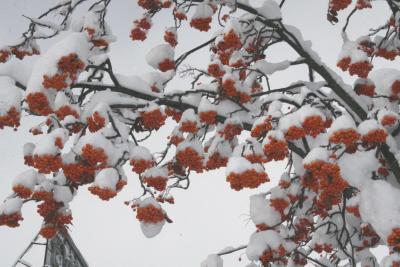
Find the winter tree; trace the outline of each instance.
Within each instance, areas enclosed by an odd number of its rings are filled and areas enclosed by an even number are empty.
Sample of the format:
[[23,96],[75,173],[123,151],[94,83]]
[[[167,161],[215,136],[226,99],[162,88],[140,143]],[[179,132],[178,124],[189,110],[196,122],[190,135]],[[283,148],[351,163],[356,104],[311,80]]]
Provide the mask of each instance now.
[[[253,266],[304,266],[308,264],[319,266],[400,266],[400,126],[399,122],[400,70],[381,68],[382,60],[393,61],[400,55],[400,0],[326,0],[326,9],[323,14],[333,27],[341,27],[342,48],[335,66],[327,66],[295,26],[286,24],[281,11],[292,0],[137,0],[143,15],[134,19],[129,36],[134,43],[145,42],[148,35],[162,35],[164,41],[143,56],[154,71],[141,75],[123,75],[114,70],[109,54],[111,44],[117,40],[107,22],[107,13],[112,0],[59,0],[36,18],[29,17],[29,27],[15,43],[0,47],[0,127],[18,128],[21,116],[36,116],[42,122],[30,129],[31,135],[39,135],[38,142],[24,144],[22,156],[30,169],[19,174],[12,182],[12,193],[0,206],[0,225],[17,228],[22,220],[21,207],[28,202],[36,202],[38,215],[44,218],[40,234],[48,239],[72,224],[72,213],[69,206],[80,186],[105,202],[111,200],[134,179],[139,179],[142,193],[125,202],[139,222],[144,235],[150,238],[155,236],[173,220],[168,215],[176,190],[197,190],[190,187],[191,175],[225,167],[227,185],[237,192],[246,188],[254,191],[249,201],[249,212],[254,231],[245,245],[220,251],[205,258],[202,267],[223,267],[223,256],[243,250]],[[351,37],[347,32],[355,15],[373,9],[376,4],[388,6],[387,22]],[[265,170],[265,166],[274,161],[282,161],[286,165],[277,184],[265,192],[258,188],[274,179]],[[276,72],[287,73],[292,68],[301,68],[305,79],[297,81],[286,75],[287,86],[276,88],[269,82]],[[199,43],[179,39],[179,32],[186,27],[210,33],[207,42]],[[280,62],[271,62],[266,55],[275,46],[282,46],[297,55],[294,59],[282,54]],[[145,140],[155,135],[168,139],[167,146],[151,152],[145,145]],[[208,50],[209,64],[201,67],[193,66],[188,58],[193,54]],[[390,252],[379,263],[371,249],[380,245],[387,246]],[[174,50],[183,42],[190,42],[192,49],[178,55]],[[187,87],[178,90],[169,85],[178,78],[187,81]],[[165,23],[166,30],[162,33],[152,31],[153,23]],[[160,133],[166,124],[175,126],[166,138]],[[346,84],[341,77],[345,73],[354,77],[354,84]],[[171,19],[167,22],[157,20],[158,13],[168,13]],[[41,43],[50,42],[58,38],[45,52],[40,47]],[[36,58],[33,67],[24,64],[27,57]]]

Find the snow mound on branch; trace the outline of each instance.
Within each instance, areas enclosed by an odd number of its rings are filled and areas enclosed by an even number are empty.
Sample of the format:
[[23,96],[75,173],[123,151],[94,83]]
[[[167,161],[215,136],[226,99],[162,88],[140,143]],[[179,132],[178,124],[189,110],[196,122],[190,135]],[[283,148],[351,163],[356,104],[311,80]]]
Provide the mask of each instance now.
[[96,148],[102,148],[104,151],[108,156],[109,159],[113,153],[114,148],[112,143],[102,134],[98,132],[94,132],[96,133],[88,133],[80,139],[76,147],[76,151],[80,153],[83,147],[87,144],[89,144]]
[[265,225],[270,227],[275,225],[281,222],[281,215],[275,209],[270,206],[270,201],[266,199],[264,195],[262,194],[258,194],[250,197],[250,217],[254,224],[257,225],[265,224]]
[[117,170],[114,168],[107,168],[102,170],[96,175],[95,180],[93,184],[98,187],[104,189],[109,189],[113,191],[116,191],[116,185],[119,179],[119,175]]
[[153,167],[146,170],[144,172],[142,175],[144,177],[163,177],[167,178],[168,176],[168,169],[166,167],[162,167],[156,166],[157,167]]
[[373,172],[379,168],[379,163],[375,155],[376,152],[373,150],[368,151],[357,151],[353,154],[346,153],[338,160],[338,164],[340,168],[341,175],[350,185],[360,189],[366,182],[370,180]]
[[9,108],[15,107],[18,112],[20,111],[21,104],[22,94],[19,88],[14,85],[14,81],[12,79],[5,77],[0,77],[0,116],[7,114],[7,112],[11,109]]
[[342,49],[339,55],[339,60],[343,59],[348,57],[351,58],[351,62],[357,62],[368,61],[368,57],[367,53],[357,48],[359,46],[357,42],[346,40],[343,44]]
[[38,177],[39,175],[37,171],[35,170],[28,170],[26,171],[25,171],[16,176],[14,180],[12,185],[14,186],[21,185],[32,190],[33,190],[35,186],[38,182]]
[[352,118],[348,115],[343,115],[338,118],[334,120],[329,131],[330,134],[334,133],[335,131],[347,129],[352,129],[356,130],[356,126],[355,123]]
[[80,60],[86,62],[90,55],[90,50],[89,43],[87,37],[84,33],[77,33],[75,32],[70,34],[63,39],[53,45],[44,55],[39,58],[34,67],[27,86],[27,92],[36,92],[44,90],[43,81],[43,76],[45,75],[52,76],[56,74],[58,70],[58,62],[62,56],[66,56],[70,54],[77,54]]
[[194,110],[192,109],[186,109],[182,114],[180,122],[185,122],[189,121],[196,122],[197,124],[198,117]]
[[132,75],[128,76],[119,74],[115,74],[115,76],[118,81],[122,86],[136,91],[141,92],[152,95],[156,95],[155,93],[151,91],[150,86],[147,82],[140,77],[136,75]]
[[53,197],[56,202],[64,203],[64,205],[66,205],[70,202],[71,202],[74,196],[74,195],[70,187],[69,186],[65,186],[55,185],[53,191]]
[[13,80],[14,80],[25,86],[28,84],[30,76],[32,72],[33,67],[31,63],[26,61],[7,61],[7,62],[0,64],[0,76],[7,76]]
[[400,190],[394,187],[387,182],[382,180],[371,180],[361,189],[359,209],[362,218],[364,222],[370,223],[378,235],[386,242],[388,237],[394,228],[400,228]]
[[266,75],[271,75],[276,72],[279,71],[286,70],[289,66],[290,68],[290,62],[286,60],[281,62],[275,63],[271,63],[264,60],[258,60],[253,66],[252,68],[257,69]]
[[193,149],[195,151],[200,155],[203,155],[203,148],[201,142],[197,140],[191,141],[187,141],[187,140],[185,141],[180,143],[177,148],[176,150],[177,152],[185,150],[187,148]]
[[396,261],[397,262],[400,262],[400,255],[396,253],[394,253],[390,255],[383,258],[379,266],[384,267],[390,267],[395,266]]
[[282,13],[278,3],[272,0],[264,0],[263,4],[261,7],[257,8],[258,13],[265,17],[265,18],[273,20],[280,19],[282,18]]
[[162,44],[152,48],[147,54],[145,58],[147,63],[155,69],[159,69],[159,64],[165,60],[166,59],[170,59],[168,60],[174,61],[175,52],[172,46],[168,44]]
[[211,101],[206,98],[202,98],[199,105],[198,110],[199,113],[211,111],[216,111],[217,109],[217,107],[210,102]]
[[213,10],[209,4],[203,3],[197,6],[194,13],[192,17],[192,21],[194,19],[208,18],[212,17],[213,13]]
[[387,96],[391,95],[391,88],[393,84],[396,80],[400,80],[400,71],[396,69],[382,68],[383,69],[378,69],[371,72],[368,77],[375,83],[375,86],[377,94],[382,94]]
[[256,232],[251,235],[250,240],[246,249],[246,254],[249,260],[256,261],[260,258],[265,251],[270,249],[272,250],[276,250],[285,243],[282,237],[275,231],[271,230]]
[[315,161],[324,161],[324,162],[328,161],[329,157],[328,151],[325,149],[320,147],[316,147],[311,150],[304,159],[303,162],[304,165],[310,164]]
[[149,149],[143,146],[139,146],[133,145],[131,146],[130,147],[130,159],[139,160],[141,159],[146,160],[153,160],[153,157]]
[[385,131],[386,130],[382,127],[384,126],[379,125],[377,121],[373,119],[369,119],[362,122],[358,127],[358,132],[363,135],[365,135],[369,133],[370,131],[380,129]]
[[10,198],[6,200],[2,203],[0,205],[0,215],[4,214],[5,215],[10,215],[21,211],[21,206],[22,208],[23,203],[22,199],[18,197],[14,198]]
[[226,168],[226,175],[228,175],[231,173],[242,173],[253,168],[253,167],[250,161],[249,162],[246,158],[239,156],[235,156],[237,157],[230,157]]
[[[152,223],[140,222],[140,226],[143,234],[148,238],[152,238],[160,233],[165,223],[165,220],[163,220],[157,223]],[[162,210],[161,206],[154,198],[150,197],[148,197],[140,203],[139,207],[145,207],[149,205],[153,205],[154,206],[158,209]]]
[[206,260],[205,260],[201,263],[201,267],[223,267],[223,260],[219,255],[215,254],[212,254],[208,255],[208,256]]
[[68,138],[68,132],[67,130],[62,128],[58,128],[49,134],[42,137],[35,147],[34,151],[32,152],[36,155],[54,155],[58,154],[60,149],[55,144],[57,138],[61,138],[60,139],[63,144]]
[[303,106],[296,112],[299,113],[299,118],[301,122],[304,122],[304,120],[310,117],[314,116],[318,116],[325,120],[325,115],[318,109],[310,105],[307,105]]

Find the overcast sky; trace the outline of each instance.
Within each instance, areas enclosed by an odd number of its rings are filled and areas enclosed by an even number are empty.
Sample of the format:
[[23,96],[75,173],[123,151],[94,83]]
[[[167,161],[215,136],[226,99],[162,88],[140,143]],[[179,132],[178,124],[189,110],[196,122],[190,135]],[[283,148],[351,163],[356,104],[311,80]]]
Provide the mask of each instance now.
[[[142,234],[134,213],[123,204],[124,200],[130,199],[140,193],[140,188],[136,181],[136,176],[131,175],[128,186],[115,198],[105,203],[89,193],[86,188],[81,188],[71,207],[74,217],[71,235],[90,266],[101,267],[111,266],[176,267],[199,266],[201,261],[210,253],[215,253],[228,246],[238,246],[246,243],[250,234],[254,231],[254,226],[249,222],[248,209],[248,196],[264,190],[275,184],[284,165],[284,163],[267,165],[267,169],[272,182],[255,190],[232,191],[225,179],[224,170],[216,171],[192,176],[190,190],[174,193],[176,204],[164,207],[175,223],[165,225],[161,234],[151,239],[146,239]],[[111,2],[108,20],[113,32],[118,38],[117,43],[112,45],[111,56],[116,72],[127,74],[141,74],[151,69],[144,62],[144,55],[153,46],[161,42],[163,29],[172,25],[172,19],[166,14],[159,14],[154,21],[154,28],[145,44],[132,43],[128,36],[133,20],[139,16],[141,11],[136,5],[136,0],[120,0]],[[301,29],[305,38],[311,40],[314,48],[325,62],[336,71],[335,62],[341,46],[340,31],[342,24],[333,26],[326,21],[326,11],[328,0],[287,0],[283,10],[285,23],[294,25]],[[24,126],[17,132],[7,129],[0,132],[0,147],[2,151],[0,165],[0,199],[4,199],[11,191],[11,181],[17,174],[26,169],[23,165],[22,146],[25,142],[35,140],[26,132],[36,121],[29,118],[23,118]],[[0,266],[9,266],[30,241],[40,228],[41,221],[34,203],[29,203],[23,209],[24,220],[21,227],[14,229],[0,227]],[[0,17],[0,43],[7,43],[17,38],[26,27],[28,21],[20,15],[36,16],[55,0],[1,0]],[[354,22],[349,29],[350,38],[355,38],[364,33],[371,27],[383,24],[387,20],[388,13],[384,2],[377,2],[373,11],[368,10],[356,15]],[[210,35],[191,29],[187,29],[180,33],[180,43],[177,49],[178,55],[189,48],[194,47]],[[273,87],[285,86],[299,79],[307,79],[300,67],[289,73],[281,73],[271,79]],[[296,55],[285,49],[275,49],[267,54],[267,60],[274,62],[287,59],[292,60],[296,59]],[[147,143],[151,151],[160,151],[168,131],[165,130]],[[241,252],[224,258],[225,267],[245,266],[246,256],[242,255],[243,261],[238,262]],[[188,63],[206,67],[208,58],[206,49],[188,59]],[[43,256],[42,251],[35,251],[29,257],[33,266],[40,266]],[[176,80],[172,85],[183,90],[187,84]],[[46,48],[51,42],[43,42],[41,47]],[[347,76],[343,76],[347,81],[351,81]]]

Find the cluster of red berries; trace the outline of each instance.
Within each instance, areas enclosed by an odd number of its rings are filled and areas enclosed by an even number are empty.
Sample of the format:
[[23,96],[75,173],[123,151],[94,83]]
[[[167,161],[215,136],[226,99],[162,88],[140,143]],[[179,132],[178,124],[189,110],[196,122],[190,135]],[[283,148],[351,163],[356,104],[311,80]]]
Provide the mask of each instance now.
[[85,64],[82,60],[81,61],[76,53],[72,53],[67,56],[61,57],[57,65],[58,69],[58,73],[50,77],[48,75],[44,75],[42,84],[44,88],[50,89],[50,88],[58,90],[62,90],[68,87],[71,82],[75,82],[80,72],[84,70]]
[[287,265],[287,260],[285,257],[287,253],[286,249],[281,245],[277,248],[279,249],[274,249],[270,248],[264,251],[262,255],[261,255],[259,259],[262,263],[264,266],[268,266],[271,262],[280,263],[283,265]]
[[185,149],[178,151],[177,150],[176,157],[177,161],[182,167],[187,168],[190,170],[193,170],[197,172],[197,173],[201,173],[203,170],[203,157],[194,149],[190,147],[186,147]]
[[58,171],[61,168],[62,164],[61,156],[59,155],[50,155],[45,154],[47,155],[34,155],[33,158],[33,167],[34,167],[39,171],[37,172],[47,174],[49,173]]
[[166,119],[166,115],[162,113],[160,109],[153,109],[155,110],[148,111],[144,111],[140,113],[140,118],[141,122],[145,129],[150,130],[157,130],[162,126],[164,125]]
[[0,116],[0,129],[2,129],[7,126],[9,127],[13,127],[15,130],[20,124],[20,113],[17,111],[16,107],[11,107],[7,112],[7,114]]
[[251,136],[255,138],[259,138],[265,136],[272,128],[272,117],[270,116],[267,118],[261,123],[254,126],[253,127],[251,131]]
[[9,227],[10,227],[14,228],[19,226],[19,221],[22,221],[23,219],[20,212],[16,212],[8,215],[2,214],[0,216],[0,226],[5,225]]
[[256,188],[261,185],[261,184],[269,181],[268,175],[264,172],[260,172],[255,170],[256,169],[250,169],[240,173],[232,172],[228,175],[226,179],[230,184],[231,188],[237,191],[239,191],[244,188]]
[[344,71],[348,70],[350,75],[356,75],[362,78],[367,78],[368,74],[372,70],[373,66],[369,61],[352,62],[350,57],[345,57],[338,62],[337,65],[340,68]]
[[155,224],[161,222],[165,220],[165,216],[162,210],[159,208],[151,204],[150,204],[143,207],[137,207],[137,213],[136,218],[141,222],[147,223],[151,223]]
[[272,161],[272,160],[279,161],[284,159],[288,156],[289,152],[287,142],[284,140],[279,140],[274,138],[270,136],[271,137],[266,137],[270,140],[265,144],[263,149],[264,153],[267,158],[267,162]]
[[46,95],[42,92],[35,92],[33,93],[29,93],[26,97],[26,101],[28,104],[29,110],[33,113],[44,116],[48,115],[53,112],[48,99]]
[[315,201],[318,213],[319,211],[323,212],[327,210],[330,210],[333,205],[339,204],[342,198],[342,193],[348,186],[347,182],[341,177],[339,165],[318,160],[311,163],[303,165],[307,172],[301,178],[302,185],[307,188],[317,193],[318,195]]
[[88,127],[91,132],[95,132],[101,129],[106,126],[105,125],[106,119],[97,111],[95,111],[92,115],[92,116],[87,118],[87,123]]
[[217,151],[210,156],[208,156],[208,159],[207,159],[205,168],[208,170],[212,170],[227,166],[228,158],[226,157],[222,157]]

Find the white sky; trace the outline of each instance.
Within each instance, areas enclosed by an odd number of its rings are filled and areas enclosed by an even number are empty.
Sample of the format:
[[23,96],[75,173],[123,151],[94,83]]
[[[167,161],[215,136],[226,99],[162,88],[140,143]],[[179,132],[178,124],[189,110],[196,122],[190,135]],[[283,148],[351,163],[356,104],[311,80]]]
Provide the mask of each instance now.
[[[71,234],[75,242],[90,265],[98,267],[114,266],[169,267],[199,266],[201,261],[210,253],[215,253],[228,246],[238,246],[246,243],[250,234],[254,231],[254,226],[248,222],[248,196],[266,190],[277,181],[284,164],[269,164],[267,169],[272,182],[256,190],[245,190],[238,192],[231,190],[222,170],[192,176],[190,190],[174,193],[176,204],[165,208],[175,223],[165,225],[162,233],[152,239],[146,239],[142,234],[134,213],[121,202],[137,195],[140,191],[134,175],[130,176],[128,186],[114,199],[105,203],[89,193],[85,188],[81,188],[71,206],[74,219]],[[112,46],[111,58],[117,72],[125,74],[140,74],[151,69],[144,63],[144,55],[153,46],[161,42],[164,28],[172,25],[172,20],[165,14],[158,15],[153,21],[154,26],[147,41],[143,44],[130,42],[129,35],[133,20],[138,17],[141,11],[136,5],[136,0],[116,0],[111,3],[108,19],[114,33],[118,38],[118,42]],[[335,63],[341,45],[340,32],[342,24],[333,26],[326,21],[326,11],[328,0],[287,0],[283,10],[285,23],[294,25],[301,29],[305,39],[312,40],[314,49],[320,54],[324,62],[337,71]],[[1,174],[0,199],[4,199],[11,191],[11,181],[15,176],[26,168],[23,164],[22,147],[24,143],[33,139],[26,130],[36,122],[30,118],[22,118],[26,125],[17,132],[7,129],[0,132],[0,141],[1,155],[0,168]],[[30,202],[23,210],[24,220],[21,227],[14,229],[0,227],[0,266],[10,266],[40,228],[41,218],[36,212],[36,205]],[[13,40],[25,29],[27,22],[21,15],[35,16],[56,0],[1,0],[0,17],[0,43],[7,43]],[[388,15],[384,1],[375,3],[376,9],[364,11],[357,15],[349,29],[350,38],[355,38],[367,32],[369,28],[384,23]],[[208,35],[189,28],[180,34],[180,43],[177,50],[177,55],[207,39]],[[271,79],[273,87],[285,86],[299,79],[307,79],[300,67],[289,74],[281,72]],[[275,49],[267,54],[267,60],[274,62],[286,59],[296,60],[296,55],[283,49]],[[223,258],[226,267],[246,266],[246,256],[242,255],[243,261],[239,262],[240,252]],[[148,142],[149,147],[153,152],[162,150],[161,144],[169,132],[165,131]],[[187,63],[205,67],[208,59],[206,48],[199,55],[188,58]],[[29,258],[34,266],[40,266],[43,256],[42,251],[34,251]],[[174,82],[172,85],[184,90],[186,84],[181,82]],[[47,47],[49,42],[43,42],[43,47]],[[262,0],[254,0],[255,4]]]

